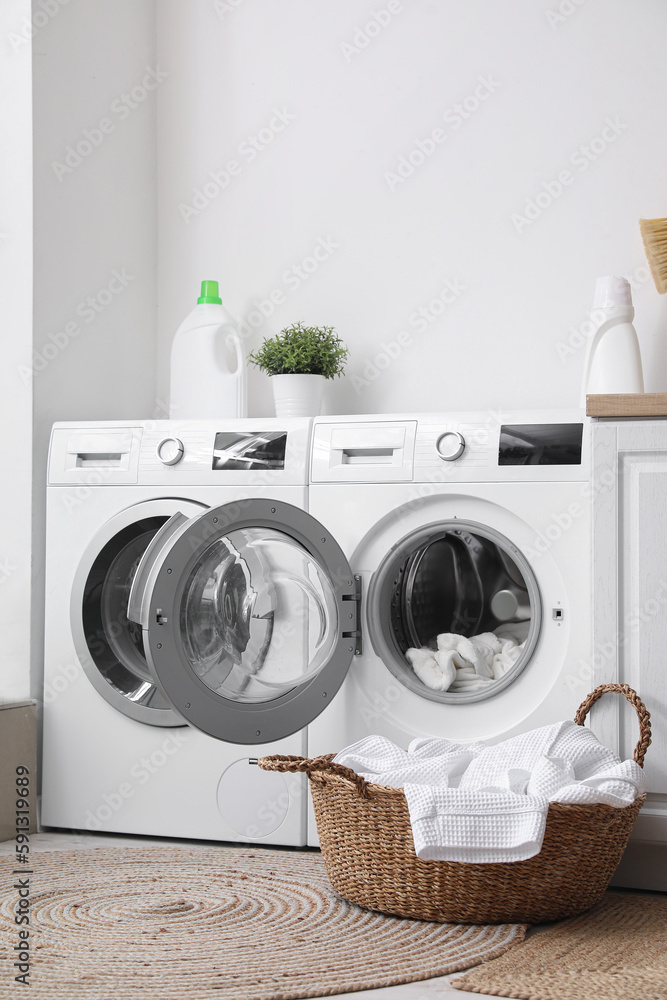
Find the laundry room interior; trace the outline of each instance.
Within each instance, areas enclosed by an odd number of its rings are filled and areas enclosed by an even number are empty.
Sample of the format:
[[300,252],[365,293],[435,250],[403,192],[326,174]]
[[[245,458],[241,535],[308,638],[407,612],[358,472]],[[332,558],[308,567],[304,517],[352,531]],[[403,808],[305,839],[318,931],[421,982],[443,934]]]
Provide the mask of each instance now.
[[[568,971],[588,961],[581,942],[556,947],[548,983],[530,956],[562,932],[613,942],[631,911],[651,957],[642,963],[631,928],[621,946],[641,1000],[664,997],[667,912],[667,519],[664,512],[667,450],[667,8],[657,0],[511,0],[501,5],[475,0],[327,0],[4,0],[0,7],[3,157],[0,250],[4,263],[2,400],[8,456],[1,505],[0,842],[2,984],[30,983],[37,996],[68,997],[86,981],[107,989],[112,950],[126,947],[92,904],[90,928],[65,914],[97,897],[117,921],[142,921],[143,986],[161,998],[159,929],[190,959],[195,995],[261,1000],[306,996],[437,997],[468,991],[513,997],[565,998]],[[591,971],[581,996],[613,997],[614,956]],[[317,400],[279,399],[279,380],[307,378]],[[16,937],[25,907],[17,872],[30,862],[31,923]],[[239,913],[258,943],[244,982]],[[300,926],[277,913],[310,922],[309,963],[297,957]],[[329,930],[341,948],[333,966],[315,945]],[[119,997],[134,995],[130,962],[118,966]],[[209,915],[218,947],[192,951]],[[366,920],[387,945],[370,963]],[[72,957],[91,936],[100,942],[78,967]],[[55,899],[63,920],[51,931],[46,903]],[[324,353],[308,368],[294,357],[313,349]],[[43,936],[44,959],[33,957],[31,934]],[[7,958],[18,941],[23,969]],[[129,890],[139,866],[147,882]]]

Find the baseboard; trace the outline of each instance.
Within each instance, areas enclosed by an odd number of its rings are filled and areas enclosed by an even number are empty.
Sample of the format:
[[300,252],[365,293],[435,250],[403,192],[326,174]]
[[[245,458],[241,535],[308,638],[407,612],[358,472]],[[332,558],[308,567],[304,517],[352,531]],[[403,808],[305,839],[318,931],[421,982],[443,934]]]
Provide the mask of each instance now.
[[631,841],[631,839],[611,882],[611,887],[667,892],[667,843]]

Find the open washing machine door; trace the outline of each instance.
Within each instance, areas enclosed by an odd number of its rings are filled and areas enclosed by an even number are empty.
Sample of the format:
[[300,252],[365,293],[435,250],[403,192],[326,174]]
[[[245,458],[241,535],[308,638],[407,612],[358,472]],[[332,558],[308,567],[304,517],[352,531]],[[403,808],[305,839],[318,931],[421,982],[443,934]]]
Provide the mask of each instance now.
[[173,708],[192,725],[215,738],[239,744],[267,743],[301,730],[326,707],[342,683],[358,645],[359,600],[354,576],[340,547],[318,521],[299,508],[273,500],[251,499],[216,507],[194,517],[178,514],[163,526],[147,548],[135,574],[128,605],[128,618],[141,626],[146,660],[156,685]]
[[157,533],[176,516],[191,518],[208,509],[205,505],[189,500],[172,498],[144,501],[129,507],[110,518],[96,534],[84,552],[73,581],[70,609],[72,635],[78,658],[88,679],[99,693],[117,712],[143,724],[164,727],[184,726],[184,719],[175,712],[156,685],[145,659],[141,628],[127,616],[128,603],[135,575],[145,553]]

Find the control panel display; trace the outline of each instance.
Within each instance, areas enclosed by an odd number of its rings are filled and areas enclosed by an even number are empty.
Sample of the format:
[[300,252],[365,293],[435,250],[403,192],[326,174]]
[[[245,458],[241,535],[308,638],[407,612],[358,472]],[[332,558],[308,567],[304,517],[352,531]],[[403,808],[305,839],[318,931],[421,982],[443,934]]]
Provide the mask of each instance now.
[[536,424],[502,425],[500,432],[498,464],[502,466],[530,466],[580,465],[582,460],[583,423],[565,423],[563,424]]
[[215,436],[212,470],[283,470],[285,465],[287,433],[282,431],[254,431],[252,432],[218,432]]

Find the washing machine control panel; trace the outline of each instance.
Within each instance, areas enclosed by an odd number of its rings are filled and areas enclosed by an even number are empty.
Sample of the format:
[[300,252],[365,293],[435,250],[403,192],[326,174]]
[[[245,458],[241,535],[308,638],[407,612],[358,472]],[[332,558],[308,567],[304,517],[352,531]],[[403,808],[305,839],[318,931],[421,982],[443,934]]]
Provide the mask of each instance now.
[[504,482],[581,480],[587,477],[589,466],[588,425],[581,411],[560,411],[533,413],[529,411],[448,414],[419,417],[414,454],[414,479],[438,482],[493,481]]
[[465,449],[466,445],[465,439],[461,433],[457,431],[447,431],[438,438],[436,445],[436,449],[440,457],[445,461],[449,462],[454,461],[461,457]]
[[247,487],[254,496],[258,489],[271,489],[275,486],[306,486],[308,482],[308,463],[312,418],[256,418],[189,420],[101,421],[94,424],[63,422],[54,425],[49,456],[49,483],[53,485],[81,484],[100,486],[135,484],[178,487],[178,496],[186,485]]
[[156,449],[156,453],[161,462],[166,466],[172,466],[178,464],[183,457],[184,451],[184,446],[182,441],[177,437],[166,437],[159,442]]
[[376,483],[425,482],[429,483],[581,481],[587,478],[590,470],[589,424],[582,410],[503,411],[481,411],[381,416],[319,417],[314,421],[311,466],[311,483]]

